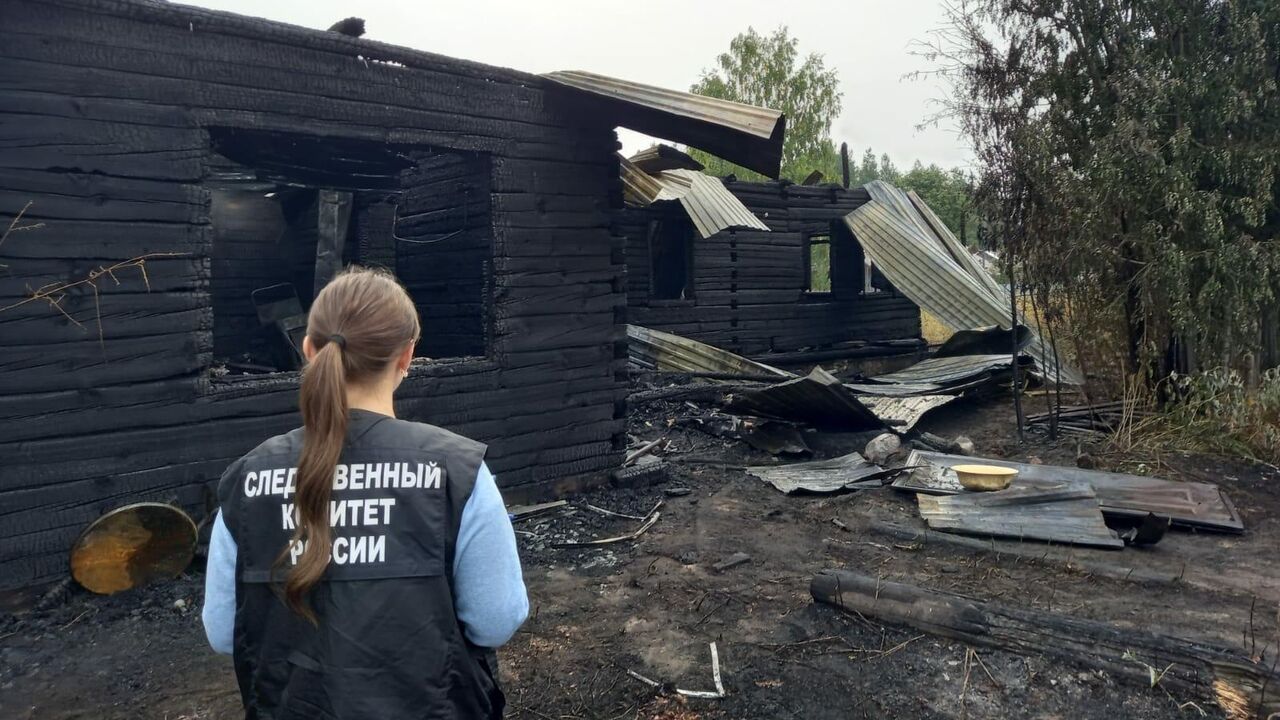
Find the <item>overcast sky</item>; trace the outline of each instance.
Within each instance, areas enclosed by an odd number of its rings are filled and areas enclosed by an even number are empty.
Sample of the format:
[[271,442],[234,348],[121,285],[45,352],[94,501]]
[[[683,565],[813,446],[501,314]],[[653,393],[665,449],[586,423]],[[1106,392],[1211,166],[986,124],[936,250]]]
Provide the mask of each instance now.
[[[904,168],[916,160],[948,166],[966,166],[971,155],[952,125],[917,129],[937,108],[931,102],[944,94],[937,82],[905,79],[906,73],[927,67],[922,59],[912,56],[912,41],[925,39],[943,20],[938,0],[827,0],[652,0],[622,3],[603,0],[383,0],[187,0],[193,4],[322,29],[352,14],[366,19],[366,37],[408,47],[538,73],[556,70],[585,70],[674,89],[687,90],[736,34],[751,26],[764,33],[785,24],[800,41],[801,53],[819,52],[840,75],[844,110],[831,130],[835,143],[847,142],[855,159],[869,146]],[[649,143],[635,133],[622,133],[625,151],[637,150]]]

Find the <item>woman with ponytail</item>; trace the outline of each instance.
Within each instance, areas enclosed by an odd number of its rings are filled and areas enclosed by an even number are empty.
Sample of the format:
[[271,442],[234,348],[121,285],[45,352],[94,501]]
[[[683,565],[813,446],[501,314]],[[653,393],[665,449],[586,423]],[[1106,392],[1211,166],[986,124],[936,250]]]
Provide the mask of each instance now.
[[310,311],[303,351],[307,360],[299,394],[302,428],[268,440],[227,468],[219,486],[219,509],[210,543],[203,622],[213,649],[233,656],[247,719],[498,718],[504,709],[492,649],[506,643],[527,616],[528,605],[512,528],[494,479],[483,462],[486,446],[439,428],[396,418],[392,396],[407,375],[420,330],[416,307],[394,277],[383,272],[352,268],[337,277],[319,293]]

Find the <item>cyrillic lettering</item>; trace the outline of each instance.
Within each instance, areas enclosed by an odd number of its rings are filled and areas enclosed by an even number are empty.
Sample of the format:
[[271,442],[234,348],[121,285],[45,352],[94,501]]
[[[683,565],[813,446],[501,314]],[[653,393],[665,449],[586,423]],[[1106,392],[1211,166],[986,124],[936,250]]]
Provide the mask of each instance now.
[[424,489],[439,489],[441,486],[442,469],[434,461],[428,464],[423,480],[423,485]]

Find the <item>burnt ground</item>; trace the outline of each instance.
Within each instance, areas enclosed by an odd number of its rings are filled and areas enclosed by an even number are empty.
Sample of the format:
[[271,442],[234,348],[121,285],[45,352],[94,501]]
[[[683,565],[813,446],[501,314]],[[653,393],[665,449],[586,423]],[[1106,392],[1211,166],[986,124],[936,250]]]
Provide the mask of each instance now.
[[[873,520],[921,528],[912,499],[886,488],[832,496],[786,496],[740,470],[742,465],[777,461],[765,453],[685,427],[679,418],[703,412],[682,402],[659,402],[637,409],[631,427],[636,439],[668,438],[669,479],[651,487],[605,489],[572,498],[568,509],[516,522],[533,609],[529,621],[501,655],[511,717],[547,720],[626,718],[1157,718],[1222,716],[1209,698],[1173,697],[1162,688],[1119,683],[1114,677],[1044,657],[981,649],[966,663],[967,646],[910,629],[889,627],[812,602],[808,582],[818,570],[842,567],[1011,605],[1055,611],[1260,652],[1274,653],[1280,597],[1280,500],[1275,469],[1226,459],[1167,454],[1156,458],[1113,453],[1032,435],[1019,446],[1006,399],[944,408],[921,425],[940,436],[969,435],[981,454],[1072,465],[1083,450],[1106,468],[1217,482],[1227,489],[1249,529],[1241,536],[1173,531],[1157,546],[1139,551],[1047,550],[1044,557],[980,550],[904,540],[871,529]],[[203,575],[197,566],[176,581],[106,598],[71,589],[45,603],[48,609],[0,616],[0,718],[232,718],[241,714],[230,661],[208,651],[198,619]],[[628,670],[684,689],[713,690],[708,643],[717,642],[727,696],[719,701],[668,697],[626,674]],[[558,549],[554,543],[624,534],[640,523],[589,509],[587,505],[643,517],[661,499],[661,518],[639,539],[591,549]],[[809,434],[818,458],[862,448],[867,435]],[[1111,580],[1080,568],[1091,561],[1131,567],[1171,580]],[[750,562],[717,573],[713,566],[738,551],[751,555]],[[668,497],[673,488],[689,489],[688,495]]]

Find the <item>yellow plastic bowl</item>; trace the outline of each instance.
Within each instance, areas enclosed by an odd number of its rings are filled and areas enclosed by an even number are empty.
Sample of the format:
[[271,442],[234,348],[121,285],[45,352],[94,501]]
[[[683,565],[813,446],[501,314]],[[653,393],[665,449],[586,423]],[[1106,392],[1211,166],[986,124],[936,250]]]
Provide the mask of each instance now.
[[993,491],[1007,489],[1019,472],[1015,469],[999,466],[973,464],[975,465],[956,465],[951,468],[956,474],[961,485],[967,489],[977,491]]

